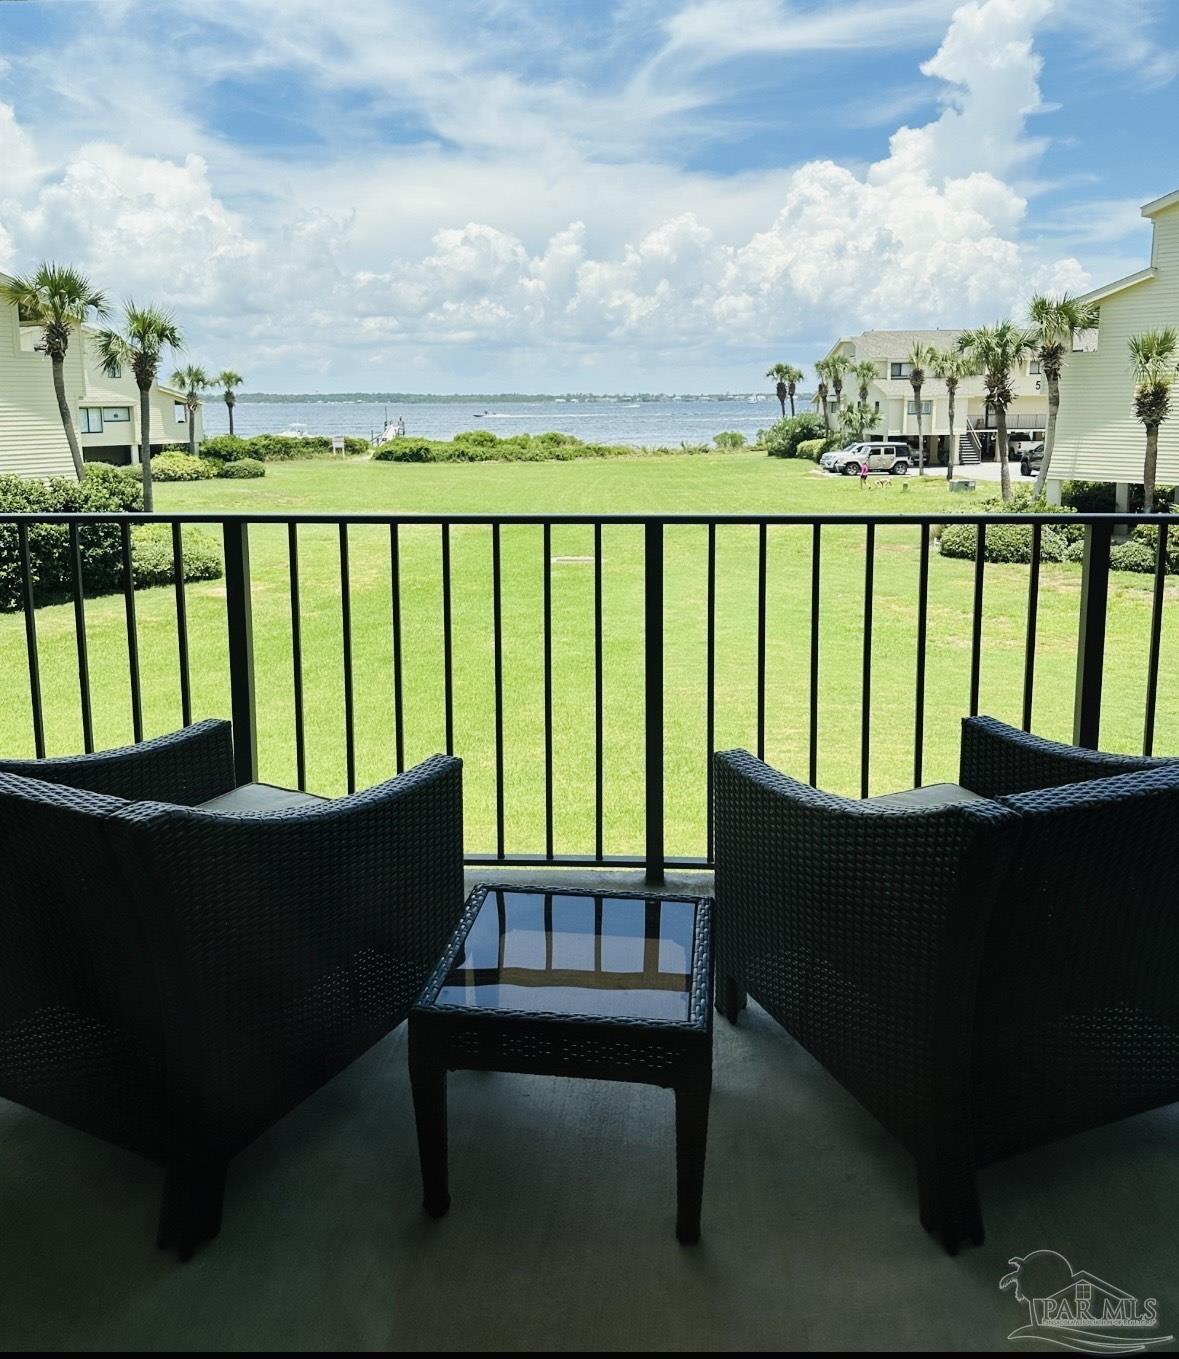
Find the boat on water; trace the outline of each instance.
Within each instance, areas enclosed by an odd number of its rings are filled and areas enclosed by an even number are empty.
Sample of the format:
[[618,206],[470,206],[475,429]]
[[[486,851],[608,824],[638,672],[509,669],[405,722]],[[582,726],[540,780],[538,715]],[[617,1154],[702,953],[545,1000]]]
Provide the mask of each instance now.
[[297,423],[292,423],[284,430],[279,432],[279,437],[303,438],[307,437],[307,430],[304,425]]

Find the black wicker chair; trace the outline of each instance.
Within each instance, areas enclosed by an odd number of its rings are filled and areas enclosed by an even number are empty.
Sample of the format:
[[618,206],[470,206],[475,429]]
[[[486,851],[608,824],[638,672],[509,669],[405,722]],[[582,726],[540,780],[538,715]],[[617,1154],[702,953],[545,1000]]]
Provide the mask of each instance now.
[[859,802],[833,797],[782,776],[741,750],[715,756],[717,1007],[734,1023],[749,993],[897,1136],[916,1158],[921,1222],[953,1253],[963,1240],[982,1241],[983,1229],[976,1184],[977,1166],[1060,1137],[1179,1099],[1179,922],[1164,860],[1179,820],[1179,762],[1104,755],[1056,745],[980,717],[963,723],[961,787],[948,786],[943,804],[886,797]]
[[185,1258],[219,1230],[227,1162],[234,1154],[403,1020],[463,911],[461,762],[437,755],[388,783],[348,797],[273,812],[204,810],[194,804],[224,797],[234,785],[229,724],[211,721],[125,751],[0,769],[0,851],[6,874],[0,971],[0,1095],[164,1163],[166,1174],[158,1240]]

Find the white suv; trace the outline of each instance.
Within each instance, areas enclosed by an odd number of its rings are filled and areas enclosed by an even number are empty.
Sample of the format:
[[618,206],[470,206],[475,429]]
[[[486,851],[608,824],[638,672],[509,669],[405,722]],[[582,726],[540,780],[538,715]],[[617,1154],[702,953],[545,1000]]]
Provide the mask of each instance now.
[[820,460],[820,465],[828,471],[854,476],[860,475],[862,469],[866,467],[868,471],[881,471],[903,476],[910,468],[912,453],[907,444],[890,442],[859,442],[850,445],[841,450],[824,454]]

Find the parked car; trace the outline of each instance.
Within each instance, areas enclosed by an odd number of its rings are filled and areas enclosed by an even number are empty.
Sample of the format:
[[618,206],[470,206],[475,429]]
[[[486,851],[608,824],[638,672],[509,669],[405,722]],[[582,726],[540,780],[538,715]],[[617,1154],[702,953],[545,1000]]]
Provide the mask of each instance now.
[[894,442],[856,442],[837,452],[824,454],[819,464],[831,472],[858,477],[864,467],[869,471],[881,471],[903,476],[911,466],[912,451],[907,444]]
[[1029,477],[1038,472],[1042,464],[1044,451],[1044,442],[1039,442],[1022,451],[1020,455],[1020,466],[1021,474],[1025,477]]

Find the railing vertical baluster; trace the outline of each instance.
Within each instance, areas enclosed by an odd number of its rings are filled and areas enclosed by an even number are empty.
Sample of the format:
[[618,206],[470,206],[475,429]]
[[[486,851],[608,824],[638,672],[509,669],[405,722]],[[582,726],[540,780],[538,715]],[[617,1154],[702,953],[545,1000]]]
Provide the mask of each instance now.
[[603,757],[604,735],[603,650],[602,608],[602,525],[598,521],[594,526],[594,663],[595,685],[595,856],[600,861],[604,856],[604,764]]
[[873,599],[874,558],[875,544],[875,524],[869,523],[866,527],[866,539],[863,638],[861,723],[861,798],[869,797],[870,775],[871,696]]
[[665,869],[664,832],[664,660],[663,653],[664,593],[663,523],[649,520],[644,526],[644,715],[645,737],[645,863],[647,880],[652,883],[663,882]]
[[502,621],[501,582],[501,557],[500,524],[496,521],[492,526],[493,622],[494,674],[495,698],[495,742],[497,857],[502,860],[505,854],[504,740],[503,708]]
[[46,750],[38,646],[36,629],[34,592],[29,547],[28,530],[26,524],[20,523],[18,527],[18,546],[21,565],[23,603],[25,623],[27,659],[30,685],[30,695],[35,754],[38,759],[45,758]]
[[1148,756],[1153,754],[1161,644],[1162,609],[1166,584],[1168,524],[1161,522],[1158,529],[1158,538],[1152,610],[1144,725],[1143,752]]
[[706,659],[706,857],[710,863],[714,856],[713,813],[713,791],[714,785],[713,756],[715,744],[715,651],[716,615],[716,524],[709,523],[707,533],[707,571],[706,604],[707,618]]
[[192,724],[191,678],[188,639],[185,574],[184,569],[182,525],[179,520],[172,523],[172,544],[179,675],[180,683],[182,725],[186,727]]
[[444,702],[445,748],[448,755],[454,755],[453,671],[452,614],[450,534],[450,524],[443,524],[441,530],[441,554],[443,622]]
[[1033,712],[1039,584],[1042,542],[1042,525],[1038,522],[1033,525],[1029,578],[1027,613],[1025,632],[1025,653],[1022,728],[1026,733],[1031,731]]
[[133,736],[135,743],[142,742],[144,735],[142,708],[142,696],[137,627],[131,531],[129,525],[125,523],[121,526],[125,616],[127,637]]
[[1099,741],[1112,529],[1110,522],[1090,524],[1086,531],[1082,573],[1074,714],[1074,745],[1096,750]]
[[928,626],[928,590],[930,547],[930,525],[924,522],[920,528],[918,607],[916,654],[914,755],[914,787],[921,787],[923,783],[924,729]]
[[396,769],[399,774],[405,769],[402,655],[402,636],[399,526],[395,523],[390,525],[391,624],[392,632],[393,684]]
[[767,585],[767,525],[763,522],[759,527],[758,556],[757,648],[757,753],[759,759],[765,760],[766,680],[766,607]]
[[971,717],[978,715],[981,675],[981,655],[986,537],[986,525],[981,521],[977,527],[977,537],[975,559],[972,626],[969,713]]
[[299,557],[297,524],[293,520],[288,526],[288,557],[290,592],[289,596],[291,624],[294,727],[297,783],[300,790],[306,791],[306,749],[304,707],[304,694]]
[[812,528],[812,554],[810,638],[809,755],[809,781],[812,786],[817,786],[818,776],[818,742],[819,720],[821,559],[821,526],[817,521]]
[[257,727],[248,522],[244,520],[226,520],[223,526],[229,671],[235,774],[238,785],[258,781]]
[[552,860],[554,853],[553,800],[553,703],[552,680],[552,614],[551,525],[545,522],[542,532],[543,571],[543,661],[545,750],[544,755],[545,820],[545,857]]
[[72,572],[75,632],[80,703],[84,749],[87,754],[94,751],[94,742],[88,654],[88,641],[86,628],[84,582],[79,530],[76,522],[71,522],[69,529],[69,542]]
[[339,557],[341,600],[341,616],[343,663],[343,684],[347,791],[350,795],[356,788],[356,769],[354,687],[348,525],[342,520],[339,526]]

